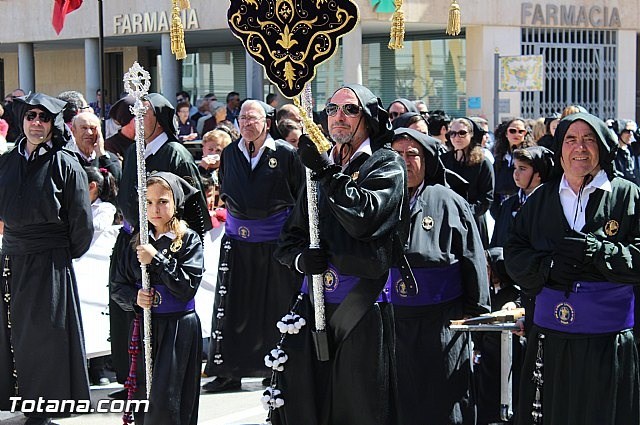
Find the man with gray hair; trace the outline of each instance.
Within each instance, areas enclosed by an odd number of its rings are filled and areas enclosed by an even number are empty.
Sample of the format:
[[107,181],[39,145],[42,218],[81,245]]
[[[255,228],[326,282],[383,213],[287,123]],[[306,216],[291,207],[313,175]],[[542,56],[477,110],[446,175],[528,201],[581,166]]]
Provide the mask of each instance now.
[[118,158],[115,154],[107,152],[105,148],[105,141],[102,132],[99,118],[94,114],[90,112],[82,112],[73,117],[71,129],[75,139],[77,148],[75,153],[81,165],[107,169],[114,177],[117,183],[121,179],[122,172]]
[[295,293],[300,287],[302,277],[276,261],[273,255],[280,232],[292,209],[304,184],[304,169],[294,148],[287,142],[273,139],[268,133],[273,121],[273,108],[261,101],[249,100],[242,105],[238,119],[240,127],[241,139],[228,145],[222,152],[218,175],[220,183],[220,196],[227,209],[227,219],[220,254],[220,268],[212,324],[212,336],[206,373],[217,378],[203,386],[204,391],[213,392],[240,389],[242,377],[268,377],[271,373],[264,366],[263,357],[277,342],[279,335],[276,323],[288,309]]

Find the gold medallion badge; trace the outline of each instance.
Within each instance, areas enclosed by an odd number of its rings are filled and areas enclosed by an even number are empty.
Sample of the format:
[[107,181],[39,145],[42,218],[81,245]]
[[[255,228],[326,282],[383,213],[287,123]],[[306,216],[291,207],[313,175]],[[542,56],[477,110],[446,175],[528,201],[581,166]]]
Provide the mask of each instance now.
[[270,158],[268,164],[271,169],[276,168],[278,164],[278,162],[276,158]]
[[428,231],[432,229],[434,225],[434,221],[432,217],[428,216],[426,216],[422,221],[422,226],[424,230]]
[[619,229],[619,223],[615,220],[610,220],[605,224],[604,228],[606,235],[610,237],[615,235],[618,233]]

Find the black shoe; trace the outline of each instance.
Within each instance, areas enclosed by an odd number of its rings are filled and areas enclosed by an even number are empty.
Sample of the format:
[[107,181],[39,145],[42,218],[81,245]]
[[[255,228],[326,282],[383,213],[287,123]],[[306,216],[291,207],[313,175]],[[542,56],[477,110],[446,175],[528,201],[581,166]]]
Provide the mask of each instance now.
[[217,377],[217,378],[203,385],[202,388],[205,392],[213,393],[226,391],[237,390],[241,388],[241,379],[237,378],[229,378]]
[[128,389],[124,388],[109,393],[108,396],[109,398],[121,400],[126,400],[128,396]]
[[271,378],[264,378],[262,381],[262,386],[269,387],[271,384]]

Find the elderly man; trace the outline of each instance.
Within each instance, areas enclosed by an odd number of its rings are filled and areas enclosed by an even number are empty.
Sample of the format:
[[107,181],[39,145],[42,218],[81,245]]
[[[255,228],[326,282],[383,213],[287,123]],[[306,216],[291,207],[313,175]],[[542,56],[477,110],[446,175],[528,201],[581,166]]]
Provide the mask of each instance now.
[[[89,199],[89,189],[86,174],[72,153],[64,148],[70,136],[62,118],[65,102],[40,93],[14,100],[16,116],[20,118],[21,136],[16,148],[0,158],[0,218],[4,223],[1,262],[3,269],[0,285],[0,367],[0,410],[9,410],[12,404],[8,398],[18,396],[25,400],[46,399],[47,405],[64,400],[90,400],[79,304],[72,259],[81,257],[88,250],[93,235],[92,216]],[[50,424],[50,417],[72,413],[73,407],[63,404],[53,412],[45,408],[27,413],[29,425]]]
[[406,254],[415,276],[416,286],[408,285],[398,269],[392,269],[388,283],[396,321],[396,350],[398,385],[398,416],[400,425],[413,425],[425,422],[425,412],[428,412],[428,423],[447,425],[475,423],[474,403],[471,394],[471,370],[469,356],[469,340],[466,334],[452,332],[449,328],[450,320],[489,312],[489,296],[485,254],[473,215],[467,202],[447,187],[446,171],[439,157],[439,141],[412,129],[398,128],[391,147],[402,156],[407,167],[411,212],[411,231],[407,243]]
[[105,141],[102,132],[99,118],[94,114],[90,112],[82,112],[73,117],[71,129],[75,139],[77,148],[76,155],[82,166],[93,166],[106,169],[113,175],[117,183],[120,180],[122,173],[119,161],[115,154],[105,151]]
[[393,257],[399,255],[409,225],[400,222],[400,217],[409,218],[405,168],[401,158],[389,148],[393,134],[389,128],[388,114],[377,97],[367,87],[354,84],[342,87],[334,93],[325,108],[331,137],[337,144],[329,154],[320,155],[307,136],[301,136],[299,150],[303,163],[313,171],[313,178],[319,182],[319,225],[321,249],[310,249],[306,196],[301,198],[283,231],[276,256],[281,262],[299,273],[307,275],[323,274],[328,340],[328,361],[321,361],[316,357],[312,329],[314,316],[307,283],[303,283],[301,300],[297,306],[297,313],[309,323],[297,334],[287,336],[282,346],[288,357],[283,373],[276,373],[275,381],[285,400],[284,406],[271,412],[273,423],[279,425],[318,424],[380,425],[393,423],[392,404],[393,321],[390,306],[381,292],[387,280]]
[[623,424],[640,423],[640,376],[637,351],[632,330],[634,323],[634,286],[640,282],[640,191],[636,185],[616,176],[613,165],[617,142],[602,120],[587,113],[581,112],[562,118],[554,136],[557,148],[555,164],[562,168],[557,175],[533,193],[516,217],[512,235],[504,249],[506,269],[527,294],[535,295],[535,309],[522,376],[517,424]]
[[[160,94],[150,93],[144,104],[148,108],[144,116],[145,160],[147,172],[160,171],[170,172],[183,178],[200,191],[200,197],[196,199],[206,208],[206,200],[203,194],[201,181],[197,167],[190,153],[177,139],[177,130],[174,123],[175,110],[168,100]],[[131,235],[138,224],[137,164],[136,147],[133,143],[126,152],[117,200],[125,221],[114,247],[110,268],[110,282],[113,282],[112,276],[124,250],[131,249],[130,243]],[[118,382],[124,383],[129,372],[128,349],[129,324],[132,318],[129,312],[124,312],[113,297],[118,296],[111,292],[110,311],[112,359],[116,370]],[[200,234],[212,228],[211,222],[207,217],[202,220],[203,227],[195,230]],[[126,391],[112,395],[116,397],[126,396]],[[138,378],[138,385],[144,385],[144,379]],[[122,304],[126,304],[127,300],[120,300]]]
[[273,121],[273,108],[260,101],[250,100],[243,104],[239,117],[241,139],[228,145],[222,152],[218,174],[221,198],[227,209],[227,218],[220,256],[220,269],[212,325],[213,332],[206,373],[217,378],[203,387],[205,391],[216,392],[241,388],[241,377],[257,376],[264,377],[270,376],[263,362],[264,355],[277,343],[279,335],[275,324],[288,309],[296,290],[300,288],[301,278],[274,260],[273,255],[281,229],[295,203],[304,182],[304,170],[294,148],[285,141],[272,139],[268,132]]

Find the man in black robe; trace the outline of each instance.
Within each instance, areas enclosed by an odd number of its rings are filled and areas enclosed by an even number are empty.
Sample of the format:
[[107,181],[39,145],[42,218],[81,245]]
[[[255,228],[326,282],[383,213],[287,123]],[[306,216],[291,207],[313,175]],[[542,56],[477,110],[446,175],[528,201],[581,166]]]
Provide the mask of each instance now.
[[228,145],[222,152],[218,174],[221,198],[227,209],[225,232],[221,245],[219,277],[212,321],[212,337],[206,370],[208,376],[218,377],[203,387],[205,391],[216,392],[241,388],[241,378],[250,376],[265,377],[270,376],[263,362],[264,355],[275,345],[279,336],[276,323],[287,310],[296,291],[300,288],[301,278],[276,261],[273,256],[281,229],[295,203],[304,184],[304,170],[294,147],[282,140],[275,140],[268,134],[274,117],[273,108],[260,101],[250,100],[243,104],[239,118],[241,139]]
[[105,148],[105,141],[102,132],[99,118],[94,114],[90,112],[82,112],[73,117],[71,129],[75,139],[77,148],[76,155],[81,165],[107,169],[114,177],[118,183],[122,173],[120,163],[118,159],[114,153],[107,152]]
[[387,280],[394,255],[399,254],[408,229],[408,204],[405,167],[402,160],[390,147],[392,135],[388,115],[381,102],[368,88],[354,84],[342,87],[334,93],[326,107],[330,135],[337,144],[329,154],[320,155],[306,135],[300,138],[299,152],[304,164],[313,171],[313,178],[318,181],[320,249],[309,249],[309,228],[306,196],[301,197],[281,236],[276,257],[291,269],[306,275],[323,274],[328,342],[328,361],[318,361],[311,330],[314,326],[314,315],[307,283],[303,285],[296,312],[308,322],[297,334],[287,335],[281,346],[288,356],[283,373],[277,373],[270,392],[282,391],[285,405],[270,412],[271,420],[278,425],[384,425],[394,423],[397,419],[393,411],[393,324],[392,309],[382,291]]
[[637,351],[632,330],[634,323],[634,285],[640,284],[640,191],[635,184],[616,176],[613,165],[617,142],[604,123],[595,116],[583,112],[566,116],[560,123],[555,133],[557,175],[533,193],[516,217],[512,234],[504,249],[506,270],[527,295],[535,295],[535,306],[521,380],[519,405],[516,424],[578,424],[583,425],[640,423],[640,376]]
[[392,269],[388,284],[395,315],[399,425],[429,423],[445,425],[475,424],[474,402],[471,392],[471,369],[468,334],[454,332],[449,329],[450,321],[467,316],[475,316],[489,312],[489,290],[485,256],[481,239],[468,203],[447,186],[445,169],[439,158],[439,141],[415,130],[398,127],[391,147],[404,158],[407,168],[411,213],[411,229],[405,252],[414,274],[416,286],[409,285],[397,269]]
[[105,141],[105,147],[109,152],[113,152],[119,159],[123,163],[125,154],[130,146],[135,143],[135,124],[134,117],[130,109],[135,103],[135,99],[131,96],[125,96],[112,105],[108,116],[120,126],[118,132],[109,137]]
[[[0,218],[4,223],[1,261],[3,268],[0,291],[3,297],[0,303],[0,410],[10,410],[10,396],[37,401],[41,396],[48,404],[67,400],[82,400],[89,404],[89,390],[79,301],[72,261],[88,251],[93,235],[93,229],[86,174],[71,151],[64,149],[70,137],[61,113],[67,103],[40,93],[36,93],[14,101],[22,135],[12,151],[0,157]],[[29,425],[49,424],[51,416],[67,415],[73,411],[68,406],[55,412],[39,411],[27,413]]]
[[[193,158],[186,148],[177,139],[177,131],[174,121],[175,112],[173,107],[166,98],[156,93],[151,93],[144,102],[148,109],[144,115],[145,156],[146,172],[151,173],[155,171],[167,171],[182,177],[199,191],[202,204],[206,210],[206,203],[198,170]],[[124,219],[123,227],[115,243],[110,266],[110,277],[114,273],[123,251],[130,248],[130,236],[138,224],[137,161],[135,143],[126,152],[117,200]],[[110,313],[112,359],[118,382],[124,384],[129,371],[128,342],[130,324],[133,317],[110,299]],[[198,228],[193,229],[201,235],[212,227],[207,216]],[[121,397],[127,394],[122,390],[112,396]]]

